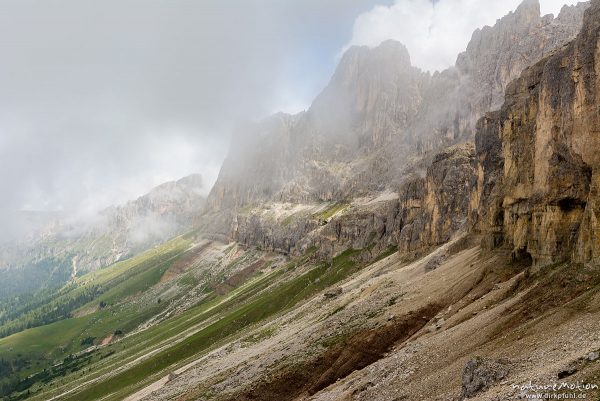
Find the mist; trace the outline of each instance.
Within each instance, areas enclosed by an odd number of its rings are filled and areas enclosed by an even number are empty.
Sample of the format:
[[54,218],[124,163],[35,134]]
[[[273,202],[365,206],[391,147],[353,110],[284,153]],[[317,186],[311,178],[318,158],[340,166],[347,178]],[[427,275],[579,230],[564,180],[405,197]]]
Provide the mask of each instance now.
[[[204,178],[203,194],[207,195],[218,175],[234,128],[281,111],[293,114],[306,109],[327,84],[344,50],[354,44],[374,46],[387,39],[396,39],[407,45],[414,65],[428,71],[453,64],[457,53],[463,50],[473,29],[499,18],[520,2],[516,0],[488,7],[475,7],[476,0],[458,2],[419,0],[344,0],[285,2],[273,0],[192,2],[159,0],[95,1],[87,0],[7,0],[0,3],[0,134],[0,180],[3,190],[0,199],[0,214],[3,224],[0,240],[29,233],[31,226],[18,211],[61,212],[81,219],[90,217],[106,207],[137,198],[159,184],[199,172]],[[560,8],[558,0],[542,0],[542,12],[557,12]]]
[[205,180],[204,193],[209,192],[227,152],[232,127],[241,122],[258,120],[276,111],[297,112],[307,107],[314,96],[325,84],[335,66],[335,54],[350,35],[355,18],[383,1],[370,0],[281,2],[277,1],[122,1],[60,0],[54,1],[8,0],[0,3],[0,87],[0,180],[3,188],[0,206],[4,237],[29,230],[15,212],[20,210],[59,211],[82,216],[91,215],[108,206],[136,198],[162,182],[177,179],[192,173],[201,173]]

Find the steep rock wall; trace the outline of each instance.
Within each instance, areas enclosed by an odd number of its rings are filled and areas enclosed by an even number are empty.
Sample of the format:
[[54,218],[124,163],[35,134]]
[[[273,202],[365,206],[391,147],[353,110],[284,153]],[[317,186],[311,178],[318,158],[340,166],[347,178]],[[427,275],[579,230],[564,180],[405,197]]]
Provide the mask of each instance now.
[[480,122],[476,141],[480,175],[477,193],[478,201],[479,227],[485,234],[488,247],[507,246],[516,258],[531,257],[534,263],[545,264],[571,258],[581,262],[598,261],[600,257],[600,245],[598,238],[598,189],[600,170],[600,104],[599,100],[600,52],[600,1],[594,0],[585,14],[582,31],[573,42],[523,72],[520,78],[509,85],[506,92],[506,100],[500,112],[489,115]]
[[405,180],[411,165],[420,163],[422,158],[448,146],[473,139],[477,120],[485,113],[500,105],[507,84],[518,76],[522,70],[574,38],[579,31],[586,3],[564,8],[557,17],[540,16],[539,0],[525,0],[516,10],[501,19],[492,27],[485,27],[475,32],[465,52],[459,55],[455,66],[440,73],[425,73],[412,66],[406,48],[398,42],[388,41],[375,48],[352,47],[342,58],[329,84],[306,111],[295,116],[276,115],[261,123],[240,128],[232,143],[232,147],[208,200],[209,208],[214,211],[267,201],[305,203],[347,199],[388,190],[396,191]]
[[314,208],[296,212],[292,206],[289,213],[279,213],[268,210],[276,208],[272,203],[252,211],[242,211],[235,217],[230,236],[242,244],[290,254],[300,254],[313,247],[318,257],[326,260],[349,248],[370,250],[367,257],[374,257],[393,246],[404,252],[411,252],[446,242],[454,235],[467,227],[470,199],[477,181],[476,170],[475,147],[471,142],[446,149],[435,156],[424,178],[414,177],[403,184],[397,194],[389,193],[368,201],[357,200],[350,204],[340,207],[338,212],[324,219],[321,212],[315,212]]
[[399,249],[406,252],[446,242],[461,229],[466,229],[468,220],[472,193],[477,181],[477,165],[475,157],[475,147],[472,142],[448,148],[435,156],[424,180],[417,180],[409,183],[401,190],[403,202],[403,220],[400,225],[401,229],[399,237]]

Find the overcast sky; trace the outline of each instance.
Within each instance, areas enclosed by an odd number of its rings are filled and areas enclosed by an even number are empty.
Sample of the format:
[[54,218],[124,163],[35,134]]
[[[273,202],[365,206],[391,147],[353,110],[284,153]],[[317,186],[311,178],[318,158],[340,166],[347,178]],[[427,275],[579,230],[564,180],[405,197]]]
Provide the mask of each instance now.
[[[415,64],[430,71],[453,64],[457,53],[465,48],[474,28],[492,23],[520,2],[511,0],[333,0],[0,0],[0,181],[1,185],[0,216],[17,209],[89,211],[139,196],[160,183],[197,172],[206,176],[208,192],[227,150],[230,130],[236,122],[259,119],[277,110],[296,112],[306,108],[330,77],[342,50],[349,44],[375,45],[391,37],[407,44]],[[544,12],[557,12],[562,1],[542,0]]]

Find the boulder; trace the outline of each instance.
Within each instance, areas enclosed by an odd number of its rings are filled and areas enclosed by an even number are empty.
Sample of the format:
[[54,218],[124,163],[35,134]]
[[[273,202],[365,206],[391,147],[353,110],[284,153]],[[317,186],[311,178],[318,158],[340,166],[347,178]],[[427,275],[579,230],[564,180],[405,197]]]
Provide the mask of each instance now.
[[477,357],[468,361],[463,371],[462,380],[462,392],[461,399],[471,398],[478,394],[487,390],[495,383],[500,381],[507,377],[509,373],[509,368],[506,361],[498,360],[488,360]]

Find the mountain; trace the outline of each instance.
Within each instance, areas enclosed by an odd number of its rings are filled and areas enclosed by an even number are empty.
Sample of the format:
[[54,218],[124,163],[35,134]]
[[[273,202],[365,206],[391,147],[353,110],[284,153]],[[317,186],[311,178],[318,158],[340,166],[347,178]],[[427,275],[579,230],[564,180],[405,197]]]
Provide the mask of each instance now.
[[512,13],[497,21],[496,25],[475,32],[465,52],[458,56],[456,66],[432,75],[412,66],[407,49],[398,42],[388,41],[375,48],[352,47],[343,56],[330,82],[307,111],[294,116],[279,114],[257,124],[239,128],[218,179],[208,198],[208,206],[214,210],[231,210],[262,201],[304,202],[340,200],[386,190],[397,190],[408,169],[418,170],[414,165],[441,148],[475,138],[475,123],[484,113],[500,106],[506,86],[525,68],[574,38],[579,31],[586,3],[564,8],[556,18],[540,15],[539,3],[534,0],[526,0]]
[[[493,26],[475,31],[466,50],[457,57],[456,66],[432,75],[412,66],[407,49],[396,41],[386,41],[376,48],[352,47],[344,54],[329,84],[315,100],[309,110],[294,116],[277,114],[257,124],[240,128],[207,201],[207,210],[202,223],[206,230],[245,244],[297,255],[314,246],[326,260],[349,247],[374,246],[374,254],[393,246],[409,252],[444,243],[455,233],[465,229],[472,214],[471,199],[462,198],[452,205],[442,194],[451,187],[475,188],[478,178],[477,161],[474,146],[468,144],[475,139],[477,120],[490,110],[499,107],[505,89],[523,70],[572,40],[580,30],[587,3],[563,7],[558,17],[541,16],[539,2],[527,0]],[[341,208],[324,223],[321,216]]]
[[0,247],[0,267],[4,279],[0,285],[0,294],[5,297],[42,288],[60,286],[77,275],[105,267],[191,229],[194,216],[199,213],[204,205],[203,182],[200,175],[192,175],[176,181],[165,183],[153,189],[148,193],[123,205],[109,207],[91,218],[82,219],[74,218],[65,213],[22,212],[23,217],[29,221],[32,228],[28,236]]
[[[168,214],[189,223],[192,230],[104,268],[75,275],[65,286],[0,303],[0,396],[7,400],[106,400],[323,401],[370,400],[447,401],[552,398],[599,399],[600,355],[600,264],[598,188],[600,111],[600,0],[563,8],[558,18],[540,16],[538,1],[525,0],[516,11],[477,33],[452,69],[431,75],[412,68],[406,48],[392,41],[375,48],[353,48],[344,56],[331,82],[306,112],[295,116],[281,114],[241,128],[204,209],[198,210],[187,185],[172,182],[129,204],[104,211],[115,238],[128,238],[140,217]],[[61,216],[38,218],[44,233],[52,232]]]

